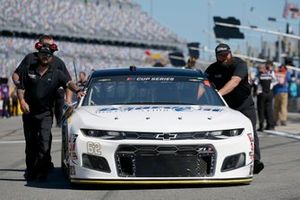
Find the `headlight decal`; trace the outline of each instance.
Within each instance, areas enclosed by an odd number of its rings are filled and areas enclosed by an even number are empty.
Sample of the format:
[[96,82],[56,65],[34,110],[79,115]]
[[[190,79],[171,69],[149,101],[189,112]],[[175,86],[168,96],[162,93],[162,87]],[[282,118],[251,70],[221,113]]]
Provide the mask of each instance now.
[[243,128],[239,128],[237,129],[233,129],[221,130],[211,131],[207,131],[206,136],[207,134],[208,139],[218,138],[220,139],[224,139],[230,137],[238,136],[242,134],[244,130]]

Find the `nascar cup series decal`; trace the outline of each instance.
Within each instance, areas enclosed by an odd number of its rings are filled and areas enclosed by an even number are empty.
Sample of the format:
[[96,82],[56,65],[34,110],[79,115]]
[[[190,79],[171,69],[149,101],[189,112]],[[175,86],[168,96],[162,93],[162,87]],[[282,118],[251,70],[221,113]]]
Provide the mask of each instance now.
[[111,107],[106,107],[96,110],[96,114],[114,112],[125,112],[136,111],[149,112],[153,112],[157,111],[158,112],[167,111],[186,112],[201,111],[205,111],[220,112],[224,109],[218,108],[213,108],[197,106],[139,106],[113,107],[109,106]]

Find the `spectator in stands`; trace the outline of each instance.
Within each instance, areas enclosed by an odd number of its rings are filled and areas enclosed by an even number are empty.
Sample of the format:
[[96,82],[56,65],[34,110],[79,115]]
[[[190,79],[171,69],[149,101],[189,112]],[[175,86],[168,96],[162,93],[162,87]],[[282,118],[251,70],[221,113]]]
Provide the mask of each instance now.
[[283,65],[278,68],[279,69],[275,71],[275,74],[277,78],[277,84],[274,86],[273,91],[275,97],[274,106],[274,116],[276,124],[277,125],[279,125],[286,126],[287,121],[288,109],[287,111],[288,105],[288,94],[289,88],[288,86],[291,79],[291,75],[287,68],[288,64],[287,65]]
[[[0,12],[0,18],[1,26],[9,28],[13,26],[12,30],[29,30],[33,33],[41,32],[54,33],[70,38],[70,35],[78,36],[80,39],[87,38],[91,42],[90,38],[97,40],[105,38],[109,40],[117,39],[126,41],[130,40],[134,43],[143,43],[152,45],[154,42],[158,44],[168,44],[173,47],[177,44],[181,45],[185,41],[150,17],[138,4],[131,0],[111,1],[90,1],[86,4],[82,1],[62,0],[64,1],[56,0],[48,1],[32,0],[27,4],[20,4],[20,0],[1,1]],[[60,42],[63,51],[58,52],[59,57],[64,59],[67,66],[73,64],[74,58],[78,59],[78,66],[85,66],[80,70],[88,72],[94,67],[100,68],[112,66],[116,67],[133,65],[138,66],[142,65],[143,48],[129,47],[119,47],[107,45],[74,43],[72,42]],[[4,68],[7,72],[7,74],[11,74],[11,66],[16,66],[26,53],[32,50],[30,45],[32,41],[28,39],[12,37],[6,37],[0,36],[0,51],[5,52],[0,54],[0,72]]]
[[[109,36],[110,37],[132,39],[132,40],[165,42],[172,43],[181,42],[177,35],[161,25],[154,20],[135,3],[131,1],[100,1],[98,5],[95,1],[89,1],[89,3],[84,3],[84,1],[78,1],[66,0],[62,1],[58,0],[47,1],[31,0],[30,4],[25,4],[21,6],[19,0],[10,0],[8,1],[1,2],[0,13],[0,19],[3,20],[3,24],[30,30],[37,30],[37,28],[42,32],[59,32],[67,35],[69,33],[79,35],[83,34],[93,36],[97,35],[105,37]],[[35,15],[31,15],[28,13],[35,13]]]

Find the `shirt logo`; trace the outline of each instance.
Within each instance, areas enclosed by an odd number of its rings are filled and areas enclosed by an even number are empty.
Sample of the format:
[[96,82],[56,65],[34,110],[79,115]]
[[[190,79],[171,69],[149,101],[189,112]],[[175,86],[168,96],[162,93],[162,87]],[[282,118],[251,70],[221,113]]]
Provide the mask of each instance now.
[[229,50],[225,47],[218,47],[217,49],[218,53],[220,51],[225,51]]
[[222,74],[215,74],[214,77],[217,78],[222,78]]
[[34,74],[28,74],[29,78],[34,79],[36,79],[36,75]]

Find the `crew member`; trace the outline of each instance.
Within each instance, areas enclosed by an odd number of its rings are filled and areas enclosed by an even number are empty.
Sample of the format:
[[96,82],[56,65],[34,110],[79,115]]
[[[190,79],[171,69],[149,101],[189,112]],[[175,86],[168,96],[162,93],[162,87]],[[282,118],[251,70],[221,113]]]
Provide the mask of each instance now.
[[[38,56],[38,52],[34,52],[27,54],[16,69],[13,74],[12,77],[13,82],[18,86],[19,82],[20,71],[24,70],[24,68],[29,68],[30,65],[37,64],[39,59]],[[46,35],[42,35],[39,39],[35,46],[35,47],[38,51],[40,47],[45,44],[49,44],[51,48],[51,51],[57,51],[58,49],[57,45],[56,45],[52,36]],[[60,58],[55,55],[53,55],[52,60],[50,64],[51,66],[56,68],[60,70],[71,80],[71,77],[67,69],[65,64]],[[72,93],[70,90],[66,89],[66,103],[71,105],[72,101]]]
[[233,57],[230,48],[227,44],[222,44],[218,45],[215,49],[216,58],[216,62],[212,64],[207,68],[205,72],[208,76],[209,80],[214,83],[214,84],[229,106],[231,108],[239,111],[251,120],[253,128],[254,136],[255,149],[254,150],[255,155],[254,166],[254,173],[257,174],[264,168],[264,164],[260,161],[261,155],[260,156],[259,140],[256,131],[256,114],[253,100],[251,94],[251,89],[250,85],[248,81],[248,73],[247,64],[241,59],[237,57]]
[[[14,72],[12,76],[12,79],[18,89],[18,87],[20,83],[19,78],[21,76],[21,72],[28,69],[31,65],[35,65],[39,63],[39,61],[38,52],[34,52],[26,55]],[[54,40],[51,36],[47,35],[42,35],[39,39],[37,43],[35,45],[36,50],[39,50],[43,45],[47,44],[51,50],[53,52],[59,49],[58,48],[57,46],[54,42]],[[58,57],[54,55],[52,55],[52,59],[50,63],[49,64],[51,68],[56,68],[60,70],[67,76],[70,81],[72,79],[71,78],[67,69],[63,61]],[[55,105],[57,106],[55,110],[56,115],[58,119],[56,124],[60,125],[61,121],[61,116],[57,116],[62,114],[62,106],[64,105],[61,105],[64,98],[64,94],[62,95],[62,91],[57,90],[59,91],[54,95],[58,98],[55,99]],[[72,102],[72,92],[68,89],[66,89],[66,103],[70,105]],[[49,167],[49,171],[55,167],[51,161],[51,146],[50,146],[48,158]],[[52,140],[52,134],[49,143],[50,141],[50,145]]]
[[189,57],[186,68],[189,69],[194,69],[196,64],[197,59],[196,58],[191,56],[192,57]]
[[81,71],[79,74],[79,81],[77,83],[78,87],[82,90],[83,90],[87,83],[87,77],[85,72]]
[[[273,87],[276,83],[276,79],[275,74],[272,69],[272,61],[267,61],[265,65],[261,65],[259,68],[259,71],[256,78],[255,77],[254,83],[256,87],[257,103],[257,110],[259,121],[259,127],[258,131],[264,131],[264,129],[269,130],[274,130],[275,122],[274,123],[273,112],[273,94],[272,89]],[[266,127],[264,127],[264,123],[265,117],[267,123]]]
[[85,94],[69,79],[69,77],[60,70],[52,63],[53,59],[53,54],[55,50],[48,44],[42,44],[37,53],[38,62],[31,63],[28,67],[21,67],[18,72],[19,76],[18,92],[18,96],[23,114],[23,125],[26,144],[25,152],[26,154],[26,171],[24,175],[26,180],[30,181],[37,178],[41,181],[47,180],[48,172],[49,158],[51,142],[51,129],[53,121],[53,106],[57,89],[60,87],[68,88],[74,92],[76,92],[79,98]]

